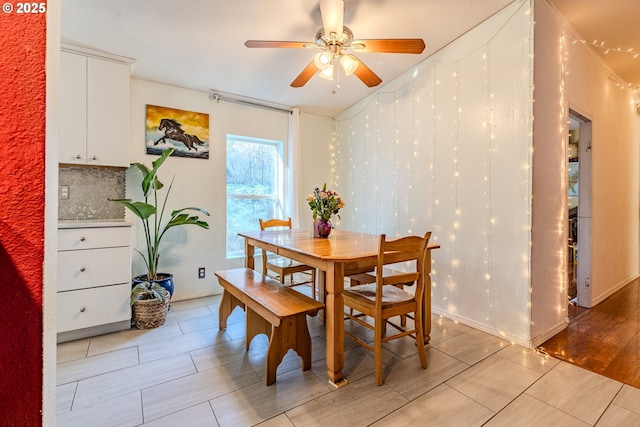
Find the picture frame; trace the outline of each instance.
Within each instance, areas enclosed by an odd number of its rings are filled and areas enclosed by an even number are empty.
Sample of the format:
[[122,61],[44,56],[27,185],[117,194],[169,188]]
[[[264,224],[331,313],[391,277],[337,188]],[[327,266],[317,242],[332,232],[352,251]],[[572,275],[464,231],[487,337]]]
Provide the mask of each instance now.
[[172,156],[205,159],[209,159],[209,114],[189,111],[168,107],[146,104],[146,133],[145,137],[146,153],[152,155],[160,155],[166,148],[173,147],[175,150]]

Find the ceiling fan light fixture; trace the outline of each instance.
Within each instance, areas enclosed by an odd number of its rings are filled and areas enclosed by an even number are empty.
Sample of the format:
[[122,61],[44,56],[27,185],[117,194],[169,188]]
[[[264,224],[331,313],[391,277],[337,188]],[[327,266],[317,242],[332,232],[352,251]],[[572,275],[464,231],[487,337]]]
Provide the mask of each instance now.
[[424,40],[413,38],[377,39],[355,39],[352,31],[344,23],[344,0],[318,0],[323,26],[316,31],[315,42],[254,40],[246,40],[245,46],[251,48],[315,48],[320,50],[297,77],[291,82],[290,86],[298,88],[304,86],[313,76],[318,75],[325,80],[339,80],[343,70],[346,76],[354,75],[369,88],[379,85],[383,80],[358,58],[350,53],[368,52],[414,54],[421,54],[425,48]]
[[314,62],[316,66],[319,70],[324,70],[328,68],[331,64],[332,62],[332,55],[328,52],[323,51],[317,53],[314,58]]
[[341,56],[340,57],[340,63],[345,72],[347,76],[351,75],[358,68],[359,62],[353,55],[343,55]]
[[329,64],[329,66],[319,72],[319,77],[323,78],[323,79],[332,81],[334,77],[334,66],[333,64]]

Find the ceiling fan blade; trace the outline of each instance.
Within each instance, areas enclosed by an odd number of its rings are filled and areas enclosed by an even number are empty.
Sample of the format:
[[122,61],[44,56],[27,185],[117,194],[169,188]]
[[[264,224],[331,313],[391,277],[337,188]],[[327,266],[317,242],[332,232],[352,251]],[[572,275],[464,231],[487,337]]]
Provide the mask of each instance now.
[[378,76],[368,67],[359,59],[356,58],[359,63],[358,67],[355,69],[354,73],[363,83],[369,87],[374,87],[380,84],[382,81],[379,76]]
[[352,49],[357,52],[368,52],[391,53],[397,53],[418,54],[422,53],[425,48],[425,42],[421,39],[364,39],[362,40],[354,40],[351,44]]
[[302,48],[306,47],[311,44],[315,46],[315,43],[309,42],[285,41],[277,41],[255,40],[249,40],[245,42],[245,46],[249,48]]
[[322,17],[325,35],[329,37],[332,33],[336,33],[336,39],[340,39],[342,37],[344,21],[343,23],[344,13],[344,0],[319,0],[319,4]]
[[298,75],[290,85],[290,86],[295,88],[304,86],[314,75],[319,70],[314,61],[311,61],[307,67]]

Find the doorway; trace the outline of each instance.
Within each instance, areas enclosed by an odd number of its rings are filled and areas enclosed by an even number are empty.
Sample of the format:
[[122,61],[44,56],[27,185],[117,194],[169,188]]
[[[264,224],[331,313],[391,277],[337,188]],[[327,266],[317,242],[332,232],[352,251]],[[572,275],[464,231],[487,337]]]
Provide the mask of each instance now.
[[585,117],[574,111],[570,111],[569,118],[569,133],[567,141],[567,236],[568,240],[567,273],[567,284],[568,314],[570,319],[591,306],[590,279],[591,229],[591,174],[592,122]]

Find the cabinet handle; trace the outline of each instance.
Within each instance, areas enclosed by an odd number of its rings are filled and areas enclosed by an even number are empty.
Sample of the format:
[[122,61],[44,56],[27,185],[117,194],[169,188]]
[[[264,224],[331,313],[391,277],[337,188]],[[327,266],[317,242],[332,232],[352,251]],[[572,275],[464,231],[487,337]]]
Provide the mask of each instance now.
[[96,161],[97,160],[97,156],[95,154],[93,157],[92,155],[92,160]]
[[79,160],[80,158],[81,160],[81,156],[78,154],[74,157]]
[[81,236],[80,239],[81,242],[84,242],[86,240],[85,236]]
[[83,266],[83,267],[80,268],[80,271],[83,272],[87,269]]
[[85,307],[81,307],[80,310],[81,313],[84,313],[86,309]]

